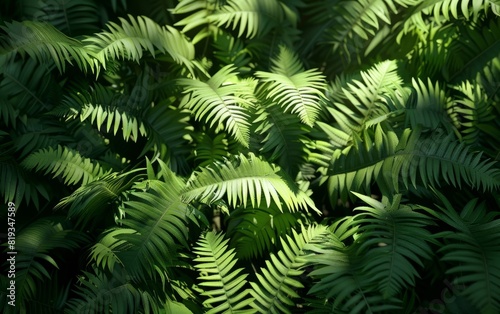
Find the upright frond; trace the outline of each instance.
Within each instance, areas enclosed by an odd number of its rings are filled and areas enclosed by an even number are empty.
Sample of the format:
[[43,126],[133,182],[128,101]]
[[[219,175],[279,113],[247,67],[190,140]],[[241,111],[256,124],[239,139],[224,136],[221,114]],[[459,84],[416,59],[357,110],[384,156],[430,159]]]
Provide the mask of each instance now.
[[327,85],[324,82],[324,77],[321,73],[314,69],[303,71],[303,70],[296,55],[292,54],[287,48],[281,47],[279,56],[273,61],[274,65],[271,69],[272,72],[257,71],[256,75],[264,85],[261,92],[265,98],[277,103],[282,107],[285,112],[289,112],[298,115],[303,123],[313,127],[320,110],[319,99],[324,96],[323,91]]
[[206,297],[203,304],[207,310],[206,314],[219,313],[254,313],[248,306],[254,300],[248,297],[249,290],[245,287],[247,283],[246,277],[249,275],[242,272],[244,268],[234,269],[237,260],[235,257],[234,249],[228,249],[227,243],[228,239],[224,240],[224,234],[217,235],[213,232],[209,232],[201,236],[193,251],[198,257],[194,259],[195,265],[201,275],[198,278],[200,287],[203,289],[202,295]]

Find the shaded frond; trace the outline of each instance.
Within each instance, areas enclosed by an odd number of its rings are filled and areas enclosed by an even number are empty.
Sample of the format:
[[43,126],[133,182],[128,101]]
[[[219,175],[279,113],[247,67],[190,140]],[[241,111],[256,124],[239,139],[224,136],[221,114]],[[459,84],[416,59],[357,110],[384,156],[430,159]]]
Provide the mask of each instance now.
[[217,235],[213,232],[208,232],[201,236],[193,251],[198,257],[193,260],[196,264],[193,266],[198,269],[200,276],[198,277],[199,285],[203,290],[202,295],[206,297],[203,304],[207,310],[207,314],[224,312],[225,313],[250,313],[254,312],[247,306],[254,300],[248,297],[249,290],[245,288],[247,282],[246,278],[248,275],[242,272],[244,268],[234,269],[237,260],[235,257],[234,249],[228,249],[227,244],[228,240],[224,240],[224,234]]
[[353,209],[362,212],[354,216],[355,223],[358,227],[356,239],[360,255],[364,258],[363,270],[371,282],[377,285],[378,289],[385,299],[394,296],[411,286],[415,286],[415,278],[420,276],[414,264],[424,267],[423,261],[432,257],[432,250],[429,243],[435,242],[430,231],[425,228],[433,224],[432,220],[424,214],[414,210],[409,206],[398,204],[402,195],[397,195],[392,203],[386,202],[382,203],[367,196],[356,193],[354,194],[369,205]]
[[239,82],[235,83],[231,81],[236,74],[234,66],[228,65],[221,69],[206,82],[192,79],[180,79],[179,83],[185,87],[186,99],[184,106],[192,111],[196,120],[205,122],[211,127],[220,125],[232,135],[238,142],[247,147],[249,142],[249,115],[247,107],[252,106],[252,102],[248,99],[253,96],[253,90],[251,86],[245,82]]
[[197,144],[195,149],[193,152],[195,160],[199,165],[197,166],[203,167],[207,166],[217,161],[223,161],[225,157],[229,157],[228,151],[229,147],[228,141],[226,138],[226,134],[222,133],[212,136],[205,132],[198,135],[196,139]]
[[475,305],[481,313],[495,313],[500,307],[500,245],[498,238],[500,227],[498,216],[500,213],[496,207],[493,211],[483,202],[479,203],[477,199],[472,199],[458,213],[443,195],[439,195],[444,204],[435,214],[440,219],[448,224],[454,230],[439,232],[438,237],[444,242],[438,253],[442,254],[441,260],[448,265],[446,274],[455,276],[456,284],[462,286],[461,293]]
[[73,38],[68,37],[62,33],[53,26],[42,22],[29,21],[5,23],[4,26],[0,26],[9,36],[5,38],[0,38],[0,59],[12,57],[16,54],[27,55],[41,63],[47,62],[48,58],[53,61],[60,72],[64,72],[66,67],[66,62],[71,64],[75,63],[79,68],[86,72],[89,69],[94,70],[94,59],[91,53],[87,51],[81,42]]
[[270,259],[266,260],[266,267],[261,267],[259,273],[257,273],[257,282],[250,282],[253,289],[251,293],[255,300],[251,305],[260,313],[290,313],[295,304],[292,299],[299,298],[296,290],[305,287],[299,280],[304,271],[307,261],[305,257],[312,244],[325,234],[328,233],[326,226],[320,225],[316,226],[312,225],[307,227],[302,227],[301,233],[297,233],[293,228],[291,235],[281,238],[281,242],[283,249],[276,254],[271,254]]
[[401,111],[409,93],[403,89],[403,81],[397,72],[398,68],[396,61],[385,61],[375,65],[368,70],[359,72],[359,77],[355,77],[343,79],[337,79],[328,89],[328,111],[336,122],[340,130],[348,134],[360,131],[364,129],[391,119],[393,116],[397,116]]
[[53,252],[60,249],[72,251],[88,240],[88,237],[83,233],[77,231],[66,229],[62,225],[63,219],[50,217],[39,219],[19,231],[16,237],[15,250],[20,253],[15,256],[16,264],[16,296],[19,302],[24,302],[25,299],[32,298],[37,294],[37,282],[42,282],[51,279],[51,274],[56,269],[62,266],[63,262]]
[[88,158],[82,157],[77,151],[58,145],[56,150],[51,147],[46,149],[42,149],[29,155],[21,164],[25,168],[30,170],[41,171],[45,170],[44,174],[53,174],[53,178],[60,176],[64,181],[65,184],[74,185],[79,183],[86,184],[94,180],[98,177],[103,175],[104,171],[98,163]]
[[272,201],[281,211],[283,202],[289,210],[294,211],[301,209],[306,211],[310,208],[317,210],[313,202],[306,193],[300,190],[285,174],[280,168],[261,159],[252,154],[246,157],[240,153],[233,162],[228,160],[223,163],[218,163],[202,168],[199,172],[195,172],[187,183],[187,187],[182,193],[182,197],[186,203],[196,199],[210,203],[217,201],[226,195],[230,205],[234,207],[241,203],[245,208],[248,203],[255,207],[265,200],[265,205],[270,206]]
[[85,272],[79,276],[79,286],[75,292],[80,297],[71,299],[67,303],[66,313],[106,313],[110,312],[123,313],[127,313],[138,309],[142,298],[145,297],[133,284],[120,269],[108,276],[105,272],[95,269],[95,273]]
[[75,221],[76,226],[86,226],[90,223],[95,223],[103,220],[104,217],[112,218],[116,213],[112,210],[107,211],[109,204],[118,199],[121,193],[128,189],[137,178],[137,176],[133,177],[130,173],[119,174],[111,173],[80,187],[70,195],[62,198],[55,208],[61,208],[68,207],[68,218]]
[[280,52],[277,58],[272,60],[274,65],[271,69],[272,72],[257,71],[256,76],[265,84],[260,92],[263,93],[263,97],[279,104],[285,111],[298,115],[303,123],[313,127],[320,110],[319,99],[324,96],[323,91],[327,85],[324,82],[324,76],[318,71],[313,69],[304,71],[297,56],[290,51],[286,47],[281,47]]
[[85,48],[93,52],[101,64],[105,67],[108,60],[124,59],[139,62],[143,55],[144,51],[148,52],[154,57],[159,52],[166,54],[172,58],[176,63],[184,65],[191,71],[193,71],[194,47],[181,33],[174,28],[169,26],[162,27],[147,17],[134,17],[129,14],[128,19],[120,18],[121,25],[111,22],[108,23],[109,31],[102,32],[87,38],[83,41],[86,45]]
[[227,233],[231,240],[231,247],[235,247],[237,256],[242,259],[248,259],[261,257],[279,244],[278,239],[290,233],[292,228],[297,226],[301,222],[302,214],[299,212],[294,213],[285,210],[281,211],[275,206],[272,205],[264,208],[242,208],[231,212],[231,219],[227,229]]

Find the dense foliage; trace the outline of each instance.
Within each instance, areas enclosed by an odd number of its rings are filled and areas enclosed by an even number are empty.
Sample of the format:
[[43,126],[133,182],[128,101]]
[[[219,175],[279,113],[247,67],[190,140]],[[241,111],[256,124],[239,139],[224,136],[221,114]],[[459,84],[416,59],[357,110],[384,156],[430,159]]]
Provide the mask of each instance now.
[[[16,203],[16,308],[7,305],[8,263],[2,264],[0,308],[13,313],[500,313],[500,168],[497,162],[500,150],[500,1],[494,0],[182,0],[176,1],[6,0],[0,3],[0,192],[4,203]],[[7,210],[1,209],[1,224],[7,221]]]

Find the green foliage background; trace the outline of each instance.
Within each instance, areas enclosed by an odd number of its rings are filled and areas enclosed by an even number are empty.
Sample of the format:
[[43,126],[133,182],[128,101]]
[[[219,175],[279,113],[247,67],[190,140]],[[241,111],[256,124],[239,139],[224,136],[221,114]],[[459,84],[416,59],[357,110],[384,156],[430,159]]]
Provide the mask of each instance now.
[[[0,192],[4,203],[16,203],[16,308],[7,305],[8,263],[2,264],[0,306],[7,313],[500,313],[500,169],[497,162],[500,150],[500,2],[496,0],[183,0],[179,1],[7,0],[0,2]],[[7,223],[7,210],[1,210],[1,220]]]

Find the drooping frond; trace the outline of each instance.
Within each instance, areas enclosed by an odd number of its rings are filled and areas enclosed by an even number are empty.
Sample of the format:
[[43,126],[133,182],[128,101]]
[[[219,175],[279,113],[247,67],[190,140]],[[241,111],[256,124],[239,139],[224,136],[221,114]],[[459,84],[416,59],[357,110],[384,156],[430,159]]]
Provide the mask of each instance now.
[[215,27],[209,23],[209,17],[212,16],[216,9],[222,5],[223,0],[208,1],[210,0],[181,0],[172,11],[175,14],[181,15],[188,14],[183,19],[175,23],[175,26],[183,26],[182,32],[186,33],[196,28],[203,27],[193,38],[193,43],[197,43],[204,38],[216,32]]
[[223,132],[213,136],[203,131],[196,139],[197,144],[195,149],[193,152],[195,160],[201,168],[209,165],[217,161],[223,161],[225,157],[229,157],[228,150],[228,142],[226,136]]
[[60,176],[64,181],[65,184],[73,185],[79,183],[86,184],[94,180],[98,177],[104,175],[104,170],[97,162],[90,160],[92,159],[82,157],[77,151],[58,145],[56,150],[51,147],[46,149],[42,149],[29,155],[21,164],[25,168],[30,170],[41,171],[45,170],[44,174],[53,174],[53,178]]
[[144,112],[143,118],[148,140],[141,153],[142,156],[152,150],[159,153],[160,158],[167,163],[172,170],[176,172],[186,172],[187,164],[187,158],[191,152],[191,143],[193,140],[192,135],[193,127],[188,124],[190,119],[188,110],[178,109],[170,106],[166,103],[162,102],[149,109]]
[[123,264],[119,257],[117,253],[120,249],[125,243],[125,240],[116,240],[115,235],[131,234],[135,232],[134,230],[130,229],[126,229],[114,228],[116,229],[107,230],[100,240],[92,246],[90,256],[91,260],[95,261],[96,265],[103,270],[109,270],[112,274],[115,268],[115,265],[119,265],[123,266]]
[[320,110],[319,99],[324,96],[323,91],[326,86],[324,82],[324,76],[319,72],[313,69],[304,71],[298,56],[285,47],[281,47],[279,55],[273,60],[273,65],[271,72],[257,71],[256,76],[265,84],[260,91],[264,97],[280,105],[285,111],[298,115],[303,123],[313,127]]
[[121,193],[129,188],[138,177],[130,175],[133,173],[126,173],[118,175],[115,173],[111,173],[87,184],[81,186],[69,196],[62,198],[55,208],[61,208],[68,207],[68,218],[75,221],[76,226],[86,226],[90,223],[102,222],[106,217],[111,220],[116,213],[112,210],[106,211],[108,205],[112,202],[118,199]]
[[426,137],[417,130],[406,129],[399,138],[393,131],[385,132],[378,126],[373,137],[367,133],[352,145],[343,150],[338,149],[334,151],[329,169],[324,174],[322,181],[328,181],[329,193],[332,201],[336,202],[338,196],[343,200],[347,200],[349,191],[370,191],[370,184],[376,181],[383,190],[387,192],[398,191],[402,186],[408,187],[410,183],[414,186],[421,185],[425,187],[432,186],[439,186],[443,181],[459,188],[463,182],[476,189],[491,190],[497,188],[500,184],[500,170],[495,166],[495,162],[482,158],[482,153],[474,153],[469,151],[469,147],[440,132]]
[[419,277],[419,273],[414,265],[416,264],[423,268],[423,260],[430,259],[432,252],[429,243],[435,242],[430,231],[425,228],[433,224],[429,217],[424,214],[411,209],[411,207],[399,204],[401,195],[397,195],[392,203],[386,202],[382,203],[367,196],[356,193],[354,194],[369,205],[353,209],[362,212],[354,216],[355,223],[358,227],[356,240],[359,244],[358,253],[364,259],[363,268],[369,281],[377,285],[378,291],[386,298],[395,296],[409,286],[415,286],[415,277]]
[[300,235],[292,228],[292,236],[287,235],[286,238],[281,238],[281,242],[283,249],[276,254],[271,254],[270,259],[266,260],[266,267],[262,267],[257,275],[257,282],[251,282],[252,289],[251,293],[255,300],[251,305],[261,313],[292,313],[291,308],[295,305],[291,298],[298,298],[297,289],[304,288],[303,284],[298,280],[303,273],[306,265],[306,260],[304,257],[310,249],[309,246],[319,238],[328,233],[326,226],[320,225],[311,225],[307,227],[302,227]]
[[232,27],[233,30],[238,28],[238,37],[244,35],[249,38],[263,35],[269,32],[272,28],[287,24],[295,26],[298,20],[297,12],[285,3],[278,0],[261,1],[251,0],[229,0],[225,5],[221,7],[213,14],[208,17],[208,21],[213,23],[218,26]]
[[27,21],[19,22],[15,21],[10,23],[5,23],[4,26],[0,26],[8,35],[8,37],[0,38],[0,62],[2,58],[13,58],[15,54],[28,55],[40,63],[44,63],[51,59],[59,70],[60,72],[64,72],[66,67],[66,62],[73,64],[73,62],[81,69],[86,72],[89,69],[94,70],[94,60],[91,54],[85,48],[81,42],[73,38],[68,37],[59,31],[53,26],[43,22]]
[[199,121],[203,121],[211,127],[220,125],[232,135],[238,142],[247,147],[249,142],[249,115],[247,107],[253,105],[249,99],[253,96],[253,91],[251,86],[245,82],[239,82],[235,83],[231,81],[236,74],[236,70],[231,64],[224,67],[211,77],[207,82],[191,79],[180,79],[179,83],[185,87],[186,99],[184,106],[193,112],[195,119]]
[[196,199],[210,203],[217,201],[226,195],[230,205],[235,208],[239,203],[246,207],[248,203],[255,207],[264,202],[269,207],[272,201],[281,211],[283,202],[291,212],[301,209],[306,211],[310,208],[317,210],[313,202],[307,194],[299,189],[285,174],[280,168],[261,159],[252,154],[246,157],[241,153],[232,161],[227,160],[223,163],[218,163],[202,168],[189,179],[187,186],[182,193],[182,197],[186,203]]
[[194,259],[195,264],[194,267],[198,269],[200,276],[198,277],[199,285],[203,290],[202,295],[206,297],[203,303],[207,314],[218,313],[254,313],[248,306],[254,300],[248,297],[249,290],[245,287],[247,283],[246,277],[249,275],[242,273],[243,268],[235,269],[236,259],[234,249],[228,249],[227,243],[228,239],[224,240],[224,236],[222,233],[217,235],[213,232],[209,232],[201,236],[193,251],[198,257]]
[[273,247],[279,245],[278,240],[290,232],[292,228],[297,226],[304,218],[300,212],[293,213],[286,210],[280,211],[277,207],[272,204],[271,206],[258,208],[242,208],[231,212],[231,221],[228,226],[227,233],[231,240],[230,245],[236,248],[237,256],[242,259],[258,258],[263,256],[265,252],[271,251]]
[[124,59],[139,62],[145,50],[153,56],[160,52],[169,56],[177,63],[185,66],[192,72],[194,68],[193,60],[195,52],[193,44],[186,39],[181,33],[174,28],[169,26],[162,27],[147,17],[133,17],[129,14],[128,19],[120,18],[121,25],[111,22],[108,23],[109,31],[102,32],[87,38],[83,41],[86,44],[85,48],[92,52],[105,68],[108,60]]
[[498,239],[500,228],[498,216],[500,213],[497,208],[491,209],[485,202],[478,203],[478,199],[472,199],[464,206],[461,212],[457,212],[443,195],[439,195],[444,204],[435,214],[440,219],[448,224],[454,230],[444,231],[436,235],[444,242],[438,253],[442,255],[441,260],[445,262],[447,266],[446,274],[454,276],[456,284],[462,287],[461,294],[471,301],[481,313],[495,313],[500,307],[500,245]]

